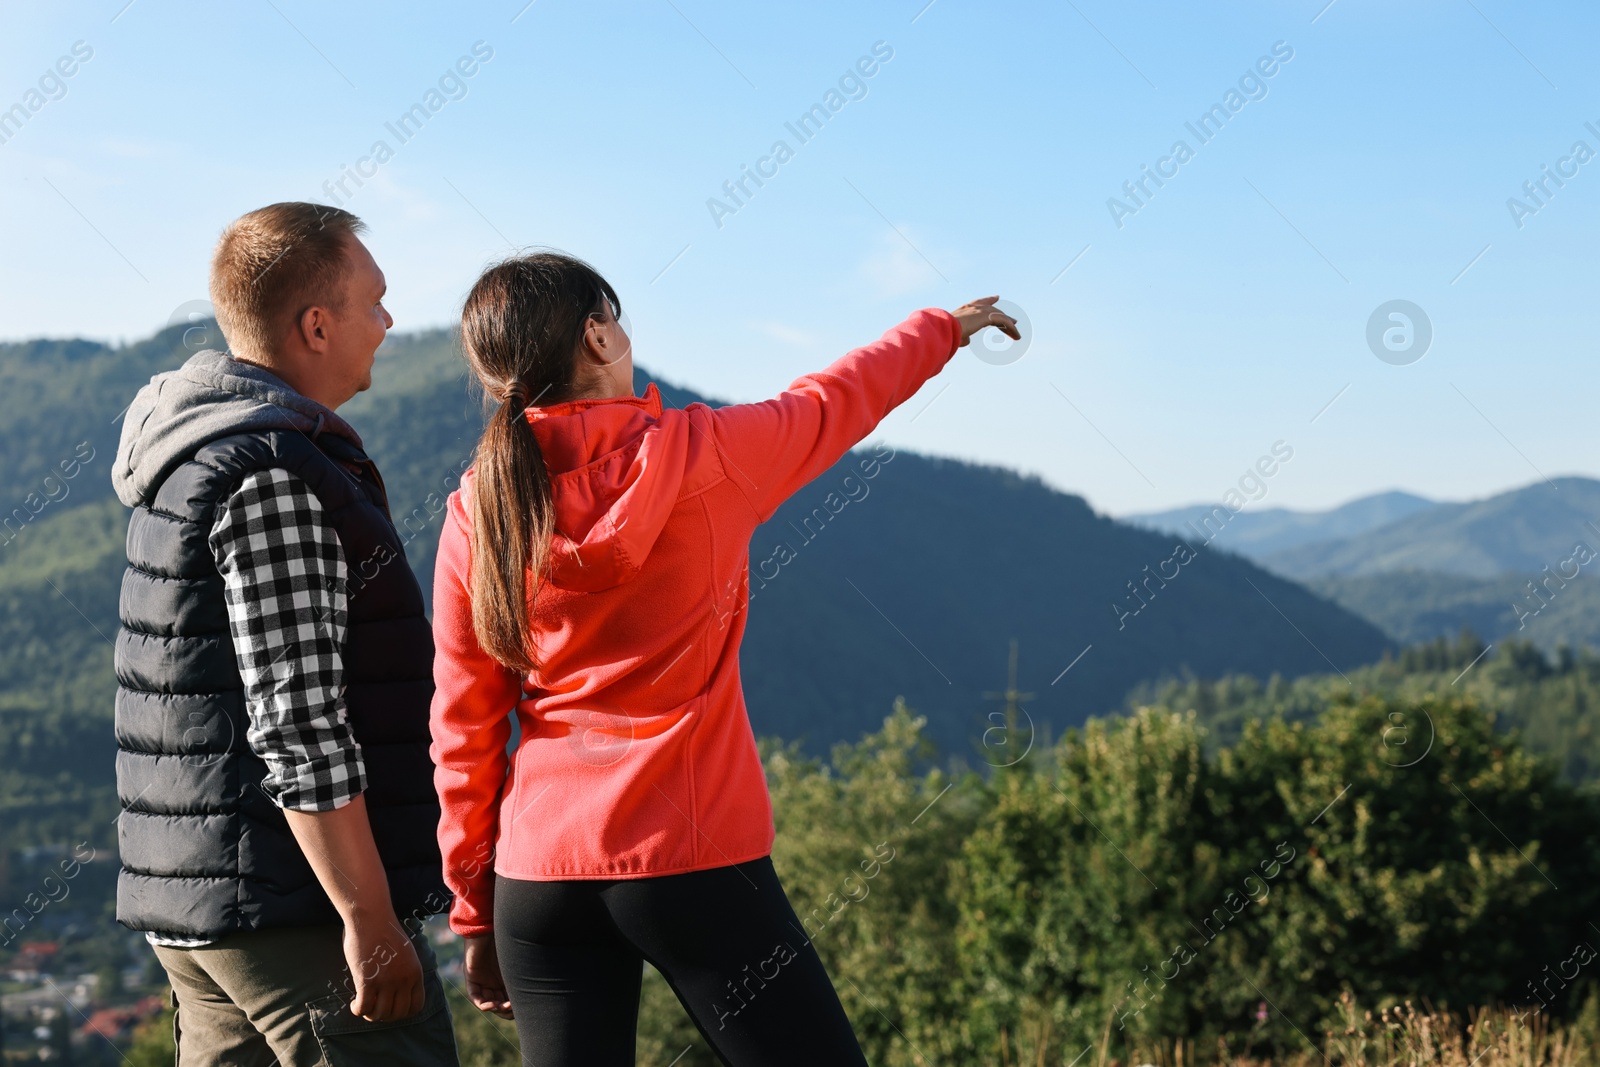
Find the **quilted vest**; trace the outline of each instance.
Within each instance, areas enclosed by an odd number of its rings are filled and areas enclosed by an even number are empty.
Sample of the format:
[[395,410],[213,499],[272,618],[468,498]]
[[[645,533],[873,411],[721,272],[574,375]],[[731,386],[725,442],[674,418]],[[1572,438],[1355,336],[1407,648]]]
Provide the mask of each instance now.
[[348,627],[344,656],[346,711],[367,772],[366,806],[399,918],[443,912],[448,906],[436,836],[440,813],[429,752],[433,643],[420,589],[406,562],[377,469],[356,444],[332,433],[267,430],[212,439],[175,467],[131,516],[114,659],[118,688],[115,704],[120,855],[116,919],[127,928],[200,938],[247,930],[338,922],[338,917],[278,808],[260,789],[267,766],[247,745],[248,716],[219,574],[207,541],[216,510],[251,472],[280,467],[300,477],[317,497],[338,537],[347,567]]

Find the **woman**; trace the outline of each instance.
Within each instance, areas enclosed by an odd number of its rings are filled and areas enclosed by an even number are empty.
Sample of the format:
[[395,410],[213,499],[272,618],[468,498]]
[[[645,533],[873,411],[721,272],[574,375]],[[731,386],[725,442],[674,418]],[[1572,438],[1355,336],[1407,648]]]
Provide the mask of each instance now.
[[[665,410],[655,383],[635,397],[631,348],[613,288],[584,261],[542,252],[511,259],[485,271],[465,301],[461,333],[467,360],[495,407],[459,490],[451,495],[436,566],[433,755],[453,930],[466,937],[467,990],[478,1007],[516,1020],[525,1064],[632,1065],[643,960],[659,969],[722,1061],[737,1064],[866,1064],[843,1009],[772,868],[772,809],[738,680],[738,651],[746,621],[748,541],[785,498],[828,469],[988,324],[1020,336],[991,296],[950,312],[928,308],[768,402]],[[513,707],[521,730],[515,753],[507,760]]]

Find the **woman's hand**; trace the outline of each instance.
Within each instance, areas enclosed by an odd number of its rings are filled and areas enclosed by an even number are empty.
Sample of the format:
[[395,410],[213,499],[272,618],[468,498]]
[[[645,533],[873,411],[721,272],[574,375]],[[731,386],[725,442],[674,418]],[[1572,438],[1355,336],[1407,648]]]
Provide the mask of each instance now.
[[1020,340],[1020,334],[1017,329],[1017,320],[993,306],[1000,297],[996,295],[974,300],[951,312],[959,321],[962,331],[962,339],[958,347],[965,347],[976,332],[986,326],[995,326],[1014,340]]
[[469,1000],[479,1009],[506,1019],[513,1019],[512,1007],[505,989],[496,951],[493,934],[466,937],[464,969]]

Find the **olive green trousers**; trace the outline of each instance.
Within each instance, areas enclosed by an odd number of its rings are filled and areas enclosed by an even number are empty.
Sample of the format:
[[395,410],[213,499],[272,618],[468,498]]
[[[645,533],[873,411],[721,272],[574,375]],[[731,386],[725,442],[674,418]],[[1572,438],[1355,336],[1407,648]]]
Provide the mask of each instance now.
[[424,971],[425,1005],[418,1015],[393,1022],[369,1022],[349,1012],[354,989],[343,953],[341,925],[287,928],[234,933],[201,947],[152,946],[171,981],[175,1008],[176,1067],[459,1067],[451,1020],[435,956],[419,922],[406,922]]

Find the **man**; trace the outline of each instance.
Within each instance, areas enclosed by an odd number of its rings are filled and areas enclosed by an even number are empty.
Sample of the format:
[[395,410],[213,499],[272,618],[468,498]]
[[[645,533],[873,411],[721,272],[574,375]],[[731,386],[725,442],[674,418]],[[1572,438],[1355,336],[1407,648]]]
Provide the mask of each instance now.
[[280,203],[249,213],[226,227],[212,261],[209,290],[231,353],[205,350],[140,390],[126,414],[112,481],[131,514],[115,656],[120,850],[117,920],[147,935],[173,986],[179,1064],[195,1065],[457,1064],[449,1013],[421,920],[448,907],[435,835],[439,812],[429,759],[432,641],[420,593],[390,518],[383,484],[359,437],[333,410],[370,385],[374,355],[392,321],[383,306],[384,276],[357,235],[365,226],[349,212],[307,203]]

